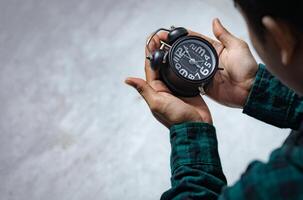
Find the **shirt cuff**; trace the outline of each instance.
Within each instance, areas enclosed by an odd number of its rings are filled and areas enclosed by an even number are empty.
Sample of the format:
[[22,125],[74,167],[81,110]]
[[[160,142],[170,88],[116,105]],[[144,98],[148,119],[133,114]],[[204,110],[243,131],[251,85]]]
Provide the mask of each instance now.
[[173,174],[176,169],[180,166],[185,165],[207,165],[212,168],[212,167],[221,168],[220,158],[219,158],[217,141],[216,132],[214,126],[206,123],[189,122],[186,123],[175,125],[170,128],[170,140],[172,148],[171,159],[171,170]]
[[245,105],[243,109],[243,113],[249,114],[254,112],[255,110],[256,99],[259,99],[256,97],[262,93],[264,93],[267,88],[268,80],[263,78],[266,72],[265,67],[264,65],[260,64],[256,75],[255,81],[251,89]]
[[265,65],[261,64],[260,63],[258,71],[256,75],[256,78],[249,95],[246,103],[243,109],[243,113],[270,124],[283,128],[295,128],[297,123],[295,119],[297,114],[292,111],[296,108],[302,108],[295,104],[295,93],[291,90],[285,86],[265,69]]

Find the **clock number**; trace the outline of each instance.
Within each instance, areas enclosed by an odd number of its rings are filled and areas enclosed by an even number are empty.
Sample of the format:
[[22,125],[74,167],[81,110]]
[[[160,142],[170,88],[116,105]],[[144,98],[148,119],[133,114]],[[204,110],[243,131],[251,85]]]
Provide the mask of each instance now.
[[184,48],[179,47],[176,51],[175,55],[180,58],[182,58],[185,53],[186,52],[182,49]]
[[211,63],[210,63],[206,61],[204,64],[206,67],[211,68]]
[[201,55],[202,58],[204,56],[206,52],[205,49],[201,48],[203,47],[198,47],[196,50],[197,53]]
[[209,70],[207,69],[201,68],[200,72],[201,72],[202,75],[207,76],[209,74]]
[[190,47],[190,49],[191,47],[193,51],[194,49],[194,52],[197,48],[197,46],[193,44],[191,44]]
[[210,58],[208,55],[205,55],[205,59],[207,62]]
[[200,46],[198,47],[194,44],[192,44],[191,43],[190,48],[196,52],[197,53],[201,55],[202,58],[205,54],[206,52],[206,50]]
[[188,78],[192,80],[196,79],[194,78],[196,77],[191,74],[189,74]]
[[197,76],[200,81],[201,77],[199,73],[197,73],[196,72],[195,76],[196,78]]
[[178,63],[180,60],[180,58],[176,56],[175,55],[173,59],[174,61],[174,62]]
[[182,67],[180,63],[176,63],[175,66],[177,70],[181,69]]
[[188,72],[184,69],[181,69],[179,72],[182,76],[186,78],[188,76]]

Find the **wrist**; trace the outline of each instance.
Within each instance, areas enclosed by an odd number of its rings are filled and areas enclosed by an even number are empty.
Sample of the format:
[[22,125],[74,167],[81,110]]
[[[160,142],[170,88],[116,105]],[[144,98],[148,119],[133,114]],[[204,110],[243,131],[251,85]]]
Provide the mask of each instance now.
[[195,117],[197,118],[193,118],[193,119],[188,121],[188,122],[199,123],[206,123],[211,125],[213,124],[211,115],[209,114],[210,115],[200,116]]
[[249,97],[250,93],[255,81],[256,77],[256,74],[254,77],[246,81],[244,92],[242,100],[240,104],[240,107],[243,109]]
[[250,78],[249,78],[245,81],[243,85],[244,93],[242,101],[240,105],[241,108],[243,109],[245,105],[249,98],[251,91],[256,80],[257,75],[259,70],[259,63],[258,65],[256,61],[255,66],[255,67],[250,70],[249,74]]
[[258,67],[258,69],[255,74],[254,78],[251,79],[250,85],[248,89],[247,88],[247,93],[248,93],[243,104],[242,108],[244,109],[247,104],[248,104],[250,100],[251,102],[252,97],[252,93],[254,93],[258,87],[259,83],[260,85],[260,80],[262,79],[264,71],[264,66],[263,64],[259,64]]

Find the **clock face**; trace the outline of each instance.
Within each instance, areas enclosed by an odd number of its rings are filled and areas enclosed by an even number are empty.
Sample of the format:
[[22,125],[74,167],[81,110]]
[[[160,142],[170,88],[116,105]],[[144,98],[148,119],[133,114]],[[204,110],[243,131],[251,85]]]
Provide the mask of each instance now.
[[171,66],[181,77],[191,81],[200,82],[206,81],[210,79],[215,73],[217,68],[218,62],[218,58],[217,54],[215,50],[208,42],[201,38],[193,36],[187,36],[180,39],[172,46],[169,57],[169,61]]

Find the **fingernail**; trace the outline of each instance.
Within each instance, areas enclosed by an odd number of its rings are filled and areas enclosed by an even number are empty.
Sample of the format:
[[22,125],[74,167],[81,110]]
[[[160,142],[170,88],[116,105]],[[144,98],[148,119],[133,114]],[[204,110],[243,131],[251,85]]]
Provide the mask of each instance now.
[[219,19],[217,18],[216,19],[215,17],[214,22],[216,26],[219,22]]
[[128,79],[130,78],[128,78],[124,80],[124,84],[125,83],[128,85],[132,84],[130,83],[132,82]]
[[155,47],[155,41],[152,39],[149,45],[150,50],[154,49]]
[[136,84],[129,78],[128,77],[125,81],[125,83],[135,89],[136,89]]

